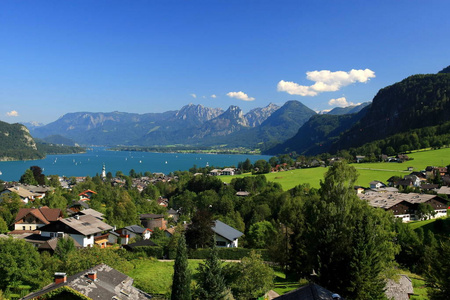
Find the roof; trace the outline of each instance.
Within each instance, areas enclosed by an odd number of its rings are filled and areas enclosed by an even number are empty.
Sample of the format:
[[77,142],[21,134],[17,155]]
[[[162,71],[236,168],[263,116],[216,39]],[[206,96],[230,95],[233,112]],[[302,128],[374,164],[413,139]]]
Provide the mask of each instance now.
[[83,215],[91,215],[101,220],[105,219],[104,218],[104,214],[93,209],[89,208],[82,210],[79,213]]
[[124,227],[126,229],[131,232],[138,234],[140,234],[144,233],[147,229],[142,227],[138,225],[132,225]]
[[433,199],[437,200],[442,199],[436,195],[425,194],[411,193],[379,193],[371,192],[373,193],[359,194],[358,195],[359,198],[368,201],[371,206],[381,208],[388,209],[397,204],[402,202],[406,202],[412,204],[425,203]]
[[406,300],[410,299],[410,295],[414,294],[412,281],[411,280],[408,276],[404,275],[400,275],[400,277],[398,281],[390,279],[388,281],[387,280],[385,293],[388,299],[401,300]]
[[22,198],[32,198],[36,196],[41,196],[36,194],[29,191],[23,188],[17,187],[12,187],[10,188],[5,189],[10,192],[13,192],[17,194]]
[[445,194],[450,195],[450,187],[446,186],[442,186],[438,191],[437,193],[440,194]]
[[[63,237],[53,237],[43,242],[38,248],[40,250],[50,250],[55,251],[58,241],[58,240],[62,238]],[[70,239],[72,239],[76,248],[82,248],[82,247],[76,240],[69,236],[66,236]]]
[[218,220],[215,221],[215,226],[212,227],[212,230],[217,234],[229,240],[230,241],[232,241],[238,238],[243,235],[243,233],[224,223]]
[[45,224],[49,224],[51,222],[56,221],[62,217],[62,213],[60,209],[54,208],[49,208],[45,206],[46,207],[36,208],[23,208],[19,209],[14,222],[15,223],[27,216],[29,214],[31,214],[41,221]]
[[[66,286],[92,299],[129,299],[134,300],[149,299],[153,298],[150,295],[132,286],[133,282],[132,278],[116,270],[105,264],[101,264],[69,277],[65,283],[55,284],[53,283],[45,287],[41,290],[30,294],[22,298],[23,300],[32,299],[44,295],[60,287]],[[97,280],[90,280],[87,275],[95,271],[97,275]]]
[[95,217],[91,215],[81,215],[60,220],[51,224],[38,228],[42,231],[51,232],[61,232],[86,235],[85,236],[105,231],[112,230],[113,227],[103,222]]
[[79,194],[79,196],[86,195],[89,193],[94,194],[98,194],[94,191],[90,190],[87,190],[83,191],[83,192]]
[[309,284],[300,288],[280,296],[275,299],[279,300],[328,300],[343,299],[336,294],[318,285],[313,283],[309,283]]

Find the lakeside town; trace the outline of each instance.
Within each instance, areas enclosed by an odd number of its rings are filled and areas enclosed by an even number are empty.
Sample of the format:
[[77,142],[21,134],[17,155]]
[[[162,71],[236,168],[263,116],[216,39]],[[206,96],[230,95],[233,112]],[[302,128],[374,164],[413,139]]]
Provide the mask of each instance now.
[[[174,245],[168,246],[184,232],[191,258],[201,258],[196,249],[211,246],[224,249],[243,249],[239,252],[220,254],[222,259],[243,259],[254,248],[264,255],[261,259],[271,261],[283,269],[287,266],[287,257],[277,260],[274,255],[270,240],[277,234],[289,231],[285,220],[279,219],[282,225],[277,229],[270,223],[273,206],[253,204],[247,213],[236,205],[258,198],[267,203],[284,193],[280,188],[264,179],[263,172],[281,173],[303,168],[323,168],[342,164],[342,158],[330,158],[326,162],[316,158],[308,162],[287,160],[284,156],[271,164],[258,161],[253,165],[247,161],[239,164],[240,168],[229,167],[220,169],[212,167],[200,168],[194,167],[188,172],[138,174],[132,169],[127,176],[120,172],[114,176],[103,167],[101,174],[94,177],[74,177],[68,178],[52,175],[44,178],[41,168],[35,166],[26,171],[19,182],[2,182],[0,194],[0,212],[6,226],[0,227],[3,233],[0,237],[25,242],[38,252],[58,256],[65,241],[71,244],[74,252],[91,248],[123,250],[132,253],[160,259],[174,259]],[[367,183],[366,187],[353,185],[349,188],[359,201],[366,203],[374,210],[381,209],[403,223],[446,218],[450,191],[450,176],[448,167],[428,166],[424,171],[414,171],[402,177],[393,176],[384,182],[376,180]],[[28,296],[22,290],[23,299],[37,299],[62,286],[68,286],[83,294],[85,287],[76,283],[78,276],[73,277],[59,269],[54,275],[54,283]],[[387,296],[398,294],[413,295],[411,281],[405,274],[400,282],[388,279],[385,291]],[[121,273],[108,265],[100,264],[83,272],[93,281],[115,272]],[[137,299],[151,298],[152,291],[143,291],[128,284],[124,286],[119,284],[121,290]],[[265,295],[265,299],[284,298],[272,290],[265,290],[260,296]],[[404,163],[409,159],[404,155],[396,158],[382,158],[387,162]],[[112,191],[121,192],[115,204],[105,197]],[[296,189],[313,194],[312,189],[302,184],[291,190],[291,195]],[[237,177],[228,183],[220,180],[221,176]],[[279,189],[278,196],[267,192],[268,187]],[[206,236],[198,227],[210,224]],[[235,175],[250,171],[254,176],[240,177]],[[5,218],[5,207],[10,209],[9,219]],[[94,289],[85,296],[92,297],[97,293]],[[13,286],[9,286],[10,296],[15,295]],[[305,293],[304,286],[293,292]],[[232,206],[227,208],[227,201],[236,202]],[[355,157],[355,164],[365,157]],[[213,239],[214,245],[209,244],[208,236]],[[132,278],[122,274],[128,281],[133,282]],[[182,184],[187,190],[178,190]],[[125,211],[116,210],[121,206]],[[124,198],[129,202],[123,204]]]

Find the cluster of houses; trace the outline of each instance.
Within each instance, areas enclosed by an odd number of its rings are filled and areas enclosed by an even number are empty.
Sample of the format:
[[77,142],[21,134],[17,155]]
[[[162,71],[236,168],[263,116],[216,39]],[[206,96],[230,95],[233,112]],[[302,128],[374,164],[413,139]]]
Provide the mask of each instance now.
[[[12,225],[13,229],[7,234],[16,238],[20,238],[34,245],[39,251],[55,251],[58,239],[66,236],[73,239],[75,246],[79,248],[97,246],[104,248],[114,244],[128,245],[136,241],[149,241],[145,245],[156,245],[149,240],[155,228],[162,229],[169,238],[174,234],[174,227],[168,226],[168,221],[164,214],[140,214],[140,223],[120,228],[116,228],[106,223],[103,214],[88,207],[88,201],[96,192],[91,190],[87,190],[79,194],[80,199],[67,208],[66,214],[70,216],[64,219],[63,212],[59,209],[45,207],[33,208],[20,208]],[[217,220],[213,229],[218,247],[238,247],[238,238],[244,234],[222,222]],[[168,209],[167,216],[177,222],[179,218],[179,212],[173,209]]]
[[[450,176],[446,167],[435,167],[429,166],[424,171],[411,173],[402,178],[398,177],[392,177],[387,180],[388,184],[375,180],[370,183],[370,189],[365,189],[361,187],[356,187],[359,198],[368,202],[371,206],[384,209],[393,213],[395,217],[400,218],[405,222],[419,220],[425,216],[419,210],[420,205],[429,205],[434,212],[424,217],[428,218],[437,218],[447,216],[448,200],[442,195],[450,196]],[[420,190],[420,193],[399,193],[399,188],[412,188]],[[434,184],[427,183],[429,178],[435,178],[439,175],[444,185]]]

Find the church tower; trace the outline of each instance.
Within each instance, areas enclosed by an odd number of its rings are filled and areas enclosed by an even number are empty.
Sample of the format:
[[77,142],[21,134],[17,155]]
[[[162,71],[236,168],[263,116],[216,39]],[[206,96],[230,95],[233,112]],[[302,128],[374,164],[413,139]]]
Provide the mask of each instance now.
[[104,179],[106,178],[106,175],[105,164],[103,164],[102,173],[101,174],[101,178]]

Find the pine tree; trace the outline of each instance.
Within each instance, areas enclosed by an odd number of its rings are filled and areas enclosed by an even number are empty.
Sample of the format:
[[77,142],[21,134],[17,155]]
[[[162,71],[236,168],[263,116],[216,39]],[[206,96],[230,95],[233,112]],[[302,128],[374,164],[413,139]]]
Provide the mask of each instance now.
[[190,288],[191,280],[191,274],[188,265],[186,245],[185,235],[182,235],[179,240],[177,249],[177,253],[174,266],[174,270],[172,286],[171,300],[191,300],[191,292]]
[[198,295],[199,299],[217,300],[224,299],[227,292],[223,273],[222,264],[218,257],[217,248],[213,246],[207,259],[204,263],[200,264],[198,268],[198,277],[199,275],[198,284],[199,284]]

